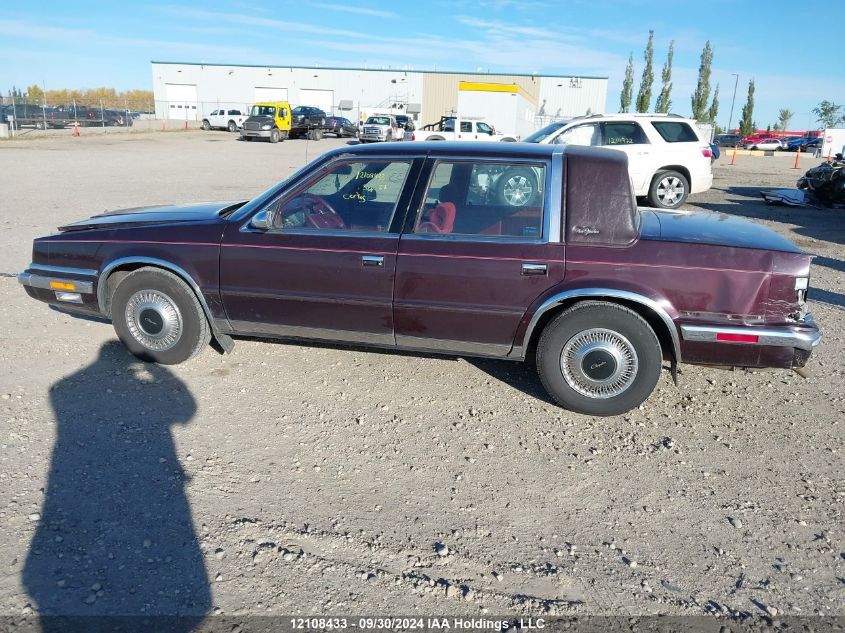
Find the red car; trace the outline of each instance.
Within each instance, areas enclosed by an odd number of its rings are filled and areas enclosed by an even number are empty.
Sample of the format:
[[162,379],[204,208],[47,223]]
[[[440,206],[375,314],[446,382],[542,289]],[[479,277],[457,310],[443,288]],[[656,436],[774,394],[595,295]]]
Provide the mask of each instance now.
[[822,335],[805,308],[812,258],[771,229],[727,215],[636,208],[624,153],[602,148],[511,143],[430,143],[344,147],[328,153],[253,201],[113,211],[59,229],[60,233],[34,240],[32,264],[18,277],[30,296],[58,307],[111,318],[119,338],[141,359],[168,364],[183,362],[204,349],[212,338],[229,351],[236,336],[287,337],[536,362],[542,384],[561,406],[593,415],[617,415],[641,404],[652,391],[666,362],[677,382],[678,363],[788,368],[803,367]]

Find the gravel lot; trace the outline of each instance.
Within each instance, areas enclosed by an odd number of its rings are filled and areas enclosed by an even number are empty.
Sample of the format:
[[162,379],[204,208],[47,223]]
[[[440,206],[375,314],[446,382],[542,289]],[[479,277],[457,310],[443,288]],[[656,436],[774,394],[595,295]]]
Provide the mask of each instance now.
[[0,274],[2,437],[0,469],[0,613],[357,614],[585,614],[845,615],[845,479],[843,475],[845,314],[845,226],[843,212],[767,207],[757,195],[761,187],[789,187],[796,181],[792,155],[718,161],[714,188],[687,206],[754,218],[771,226],[816,255],[810,305],[826,336],[810,363],[810,380],[786,371],[725,371],[684,366],[680,389],[665,374],[652,398],[630,415],[601,419],[572,414],[549,403],[529,366],[493,361],[239,341],[233,354],[223,357],[210,350],[185,365],[165,369],[140,365],[117,344],[111,325],[67,316],[28,299],[13,277],[29,261],[31,239],[63,223],[108,209],[149,204],[252,197],[320,153],[344,141],[244,143],[224,131],[93,135],[46,137],[0,142]]

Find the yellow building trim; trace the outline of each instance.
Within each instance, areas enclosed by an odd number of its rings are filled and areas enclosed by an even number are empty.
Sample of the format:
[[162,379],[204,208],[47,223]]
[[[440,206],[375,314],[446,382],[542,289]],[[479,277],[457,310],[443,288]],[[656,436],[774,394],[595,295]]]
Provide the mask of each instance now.
[[512,84],[488,83],[480,82],[460,81],[458,86],[459,90],[472,91],[496,92],[515,93],[519,93],[519,86]]

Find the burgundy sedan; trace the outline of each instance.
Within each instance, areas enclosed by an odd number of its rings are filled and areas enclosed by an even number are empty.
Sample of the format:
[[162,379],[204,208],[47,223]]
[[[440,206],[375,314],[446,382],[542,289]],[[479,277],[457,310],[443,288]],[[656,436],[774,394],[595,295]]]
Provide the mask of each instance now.
[[166,364],[181,363],[203,350],[213,338],[221,349],[231,351],[234,337],[246,335],[326,341],[517,360],[535,360],[543,385],[561,406],[591,415],[618,415],[642,403],[652,391],[665,364],[677,382],[679,363],[785,368],[802,368],[822,336],[805,308],[812,258],[770,229],[726,215],[641,209],[635,206],[624,153],[606,149],[509,143],[454,144],[438,142],[345,147],[327,153],[275,187],[248,202],[169,206],[113,211],[73,224],[34,242],[32,264],[18,277],[30,296],[61,308],[110,317],[122,342],[141,359]]

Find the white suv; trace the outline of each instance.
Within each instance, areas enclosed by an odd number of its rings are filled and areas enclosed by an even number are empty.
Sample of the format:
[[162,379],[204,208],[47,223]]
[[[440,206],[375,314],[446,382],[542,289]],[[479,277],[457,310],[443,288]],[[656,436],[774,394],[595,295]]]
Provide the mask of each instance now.
[[525,142],[602,146],[623,151],[628,155],[629,171],[635,196],[647,196],[650,204],[656,207],[674,209],[683,204],[689,194],[706,191],[712,186],[711,147],[701,136],[694,120],[670,114],[641,114],[622,113],[586,116],[552,123],[525,138]]

